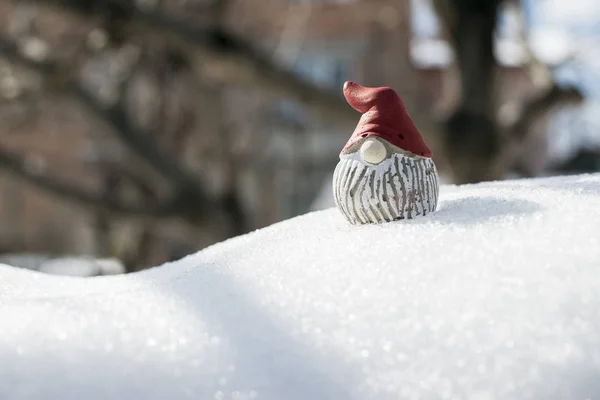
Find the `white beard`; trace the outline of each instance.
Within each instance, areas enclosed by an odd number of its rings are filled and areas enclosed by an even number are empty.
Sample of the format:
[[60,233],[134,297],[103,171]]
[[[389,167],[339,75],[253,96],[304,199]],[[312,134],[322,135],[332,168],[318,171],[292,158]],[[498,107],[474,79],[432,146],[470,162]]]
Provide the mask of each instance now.
[[333,185],[334,199],[338,208],[350,223],[355,224],[377,223],[412,218],[425,215],[436,210],[438,201],[439,189],[439,182],[437,170],[432,159],[416,156],[393,153],[378,165],[365,163],[360,156],[360,152],[356,151],[350,154],[342,154],[333,176]]

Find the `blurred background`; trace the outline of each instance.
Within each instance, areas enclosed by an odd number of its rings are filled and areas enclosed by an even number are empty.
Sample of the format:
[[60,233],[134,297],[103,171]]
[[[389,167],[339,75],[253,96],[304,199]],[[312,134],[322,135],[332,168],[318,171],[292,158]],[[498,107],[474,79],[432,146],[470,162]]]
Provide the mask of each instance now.
[[214,243],[311,211],[334,206],[330,180],[340,152],[360,117],[343,101],[343,82],[350,79],[368,86],[390,86],[398,91],[430,147],[444,183],[473,183],[482,181],[600,171],[600,0],[47,0],[0,0],[0,262],[52,273],[88,276],[136,271],[182,257]]

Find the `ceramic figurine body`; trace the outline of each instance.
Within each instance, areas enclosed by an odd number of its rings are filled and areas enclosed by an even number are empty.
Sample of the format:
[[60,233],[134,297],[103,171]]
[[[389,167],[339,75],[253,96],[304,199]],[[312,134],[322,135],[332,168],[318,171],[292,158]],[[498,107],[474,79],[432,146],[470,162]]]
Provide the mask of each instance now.
[[339,162],[334,172],[333,183],[334,198],[338,208],[350,223],[355,224],[375,223],[412,218],[425,215],[436,210],[439,190],[438,175],[431,153],[418,130],[408,115],[405,105],[395,91],[388,87],[369,88],[347,81],[344,87],[344,94],[350,106],[363,114],[353,134],[341,152]]

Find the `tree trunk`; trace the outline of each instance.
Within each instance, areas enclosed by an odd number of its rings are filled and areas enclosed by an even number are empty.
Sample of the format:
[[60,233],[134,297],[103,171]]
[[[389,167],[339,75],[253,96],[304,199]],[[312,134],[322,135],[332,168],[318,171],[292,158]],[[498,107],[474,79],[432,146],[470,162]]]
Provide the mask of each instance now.
[[445,20],[454,47],[460,72],[461,101],[458,109],[445,121],[443,142],[455,183],[471,183],[502,178],[501,171],[496,170],[494,161],[500,154],[502,147],[500,131],[496,122],[494,98],[494,88],[496,64],[494,53],[494,34],[498,8],[500,0],[449,0],[454,18]]

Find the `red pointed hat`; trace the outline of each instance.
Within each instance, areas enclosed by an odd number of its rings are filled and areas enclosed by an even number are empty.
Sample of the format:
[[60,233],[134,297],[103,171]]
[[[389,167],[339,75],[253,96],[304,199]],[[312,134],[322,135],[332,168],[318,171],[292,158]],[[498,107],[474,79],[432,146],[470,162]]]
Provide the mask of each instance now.
[[402,100],[394,90],[388,87],[368,88],[353,82],[346,82],[344,86],[344,94],[349,105],[363,114],[353,134],[342,151],[346,150],[365,137],[377,136],[402,149],[417,155],[430,158],[432,155],[423,138],[411,119]]

